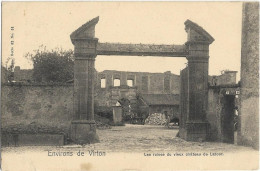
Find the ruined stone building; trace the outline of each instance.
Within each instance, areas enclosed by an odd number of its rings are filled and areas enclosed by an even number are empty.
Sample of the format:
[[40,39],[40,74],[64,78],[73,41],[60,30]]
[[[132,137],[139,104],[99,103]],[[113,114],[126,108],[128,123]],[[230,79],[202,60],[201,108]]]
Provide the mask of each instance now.
[[[94,18],[77,29],[70,35],[74,50],[75,59],[74,64],[74,76],[73,83],[37,82],[32,81],[33,70],[23,70],[16,66],[14,73],[14,79],[18,84],[12,82],[2,85],[1,107],[2,119],[6,121],[36,120],[47,124],[51,120],[58,125],[69,121],[71,133],[70,138],[76,143],[91,143],[98,142],[95,126],[95,115],[101,108],[108,111],[115,106],[120,106],[125,115],[134,113],[145,114],[162,113],[179,119],[179,137],[188,141],[201,141],[208,140],[226,142],[252,146],[258,149],[259,141],[259,82],[259,3],[244,3],[243,7],[242,28],[241,71],[241,79],[238,84],[236,78],[237,71],[224,71],[218,76],[209,76],[209,47],[214,41],[213,37],[199,25],[189,20],[185,20],[185,30],[188,36],[186,44],[180,45],[123,44],[105,43],[100,43],[95,36],[95,25],[99,22],[99,17]],[[143,56],[185,57],[189,64],[177,75],[168,71],[163,73],[133,72],[107,70],[100,72],[95,71],[95,58],[99,55]]]
[[[143,117],[153,113],[160,113],[168,115],[171,118],[179,118],[180,89],[180,76],[172,73],[169,71],[162,73],[136,72],[132,72],[111,70],[103,70],[105,71],[95,73],[95,107],[96,112],[111,112],[112,107],[116,105],[117,102],[124,102],[123,107],[127,108],[125,111],[130,112],[138,113],[139,116],[144,115]],[[215,87],[213,86],[226,85],[232,85],[236,84],[236,71],[223,71],[221,75],[215,76],[209,76],[209,85]],[[29,80],[33,82],[32,78],[33,70],[26,70],[22,69],[18,66],[16,66],[14,71],[14,75],[15,81],[20,82],[24,82]],[[130,104],[131,111],[128,109]],[[213,100],[209,100],[210,102]]]
[[[114,71],[106,70],[97,74],[95,92],[95,102],[97,106],[103,106],[110,107],[115,106],[117,102],[122,100],[126,100],[129,102],[126,104],[120,104],[124,106],[126,105],[131,107],[131,111],[135,113],[141,117],[142,114],[147,115],[155,112],[160,113],[168,113],[171,117],[175,116],[178,117],[179,113],[178,111],[179,107],[179,100],[180,78],[178,75],[173,74],[169,71],[162,73],[135,72]],[[139,112],[145,110],[147,112]]]
[[[209,140],[227,142],[231,143],[234,142],[234,122],[234,109],[239,107],[239,100],[240,84],[237,84],[236,75],[237,71],[224,71],[218,76],[208,76],[209,45],[215,40],[203,28],[189,20],[185,22],[185,29],[188,34],[188,42],[184,45],[167,45],[164,47],[172,47],[166,51],[159,48],[164,45],[121,44],[97,43],[98,39],[94,38],[94,25],[98,23],[99,18],[97,17],[83,25],[71,34],[71,39],[75,47],[74,77],[73,81],[65,83],[45,82],[35,82],[31,79],[33,72],[32,70],[23,71],[17,66],[14,72],[15,81],[20,84],[9,84],[3,85],[3,90],[2,101],[4,102],[1,106],[4,114],[2,118],[8,120],[14,117],[16,121],[29,118],[32,120],[36,119],[43,122],[51,120],[59,124],[63,122],[71,122],[72,140],[80,140],[84,134],[83,139],[89,142],[96,142],[97,139],[95,129],[95,114],[102,112],[110,112],[115,106],[119,109],[123,111],[123,116],[134,114],[145,114],[144,116],[150,115],[154,113],[161,113],[171,117],[179,119],[180,123],[179,135],[182,138],[189,141]],[[162,73],[134,72],[107,70],[101,72],[97,72],[94,66],[94,62],[97,55],[114,55],[159,56],[186,57],[188,64],[180,73],[180,75],[173,74],[169,71]],[[92,36],[90,40],[88,36]],[[82,39],[87,34],[86,38]]]

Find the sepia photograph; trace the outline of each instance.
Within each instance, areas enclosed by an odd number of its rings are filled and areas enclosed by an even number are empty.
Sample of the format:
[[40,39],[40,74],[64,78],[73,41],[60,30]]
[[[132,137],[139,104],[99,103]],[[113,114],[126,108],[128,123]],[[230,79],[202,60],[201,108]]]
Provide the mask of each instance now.
[[2,1],[1,42],[2,42],[1,69],[1,171],[162,171],[185,170],[259,170],[259,1],[240,2],[198,2],[194,1],[178,2],[126,2],[122,1],[98,2],[46,2],[42,1],[12,2]]

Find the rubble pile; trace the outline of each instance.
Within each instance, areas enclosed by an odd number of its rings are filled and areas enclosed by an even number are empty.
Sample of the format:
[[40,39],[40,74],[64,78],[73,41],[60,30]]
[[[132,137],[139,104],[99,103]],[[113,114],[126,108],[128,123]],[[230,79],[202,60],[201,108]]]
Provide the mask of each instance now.
[[145,124],[154,125],[165,125],[167,122],[167,118],[166,120],[165,114],[159,113],[152,113],[154,114],[150,114],[147,118],[146,117]]

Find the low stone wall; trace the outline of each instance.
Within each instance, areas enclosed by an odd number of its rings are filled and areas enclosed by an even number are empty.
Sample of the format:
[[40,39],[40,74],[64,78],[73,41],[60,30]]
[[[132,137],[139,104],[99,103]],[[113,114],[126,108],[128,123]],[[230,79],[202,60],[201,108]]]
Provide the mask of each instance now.
[[45,134],[2,134],[1,139],[1,144],[4,146],[33,146],[37,145],[48,146],[61,146],[65,144],[65,136],[62,134],[49,134],[43,133]]
[[36,145],[63,145],[65,144],[70,133],[70,123],[73,118],[73,88],[72,84],[57,84],[55,83],[51,84],[14,83],[10,84],[2,84],[1,109],[1,121],[2,125],[1,130],[2,135],[1,138],[1,142],[3,146],[13,146]]
[[[53,130],[57,133],[63,132],[68,133],[70,123],[73,119],[73,84],[55,83],[11,83],[2,85],[1,108],[2,132],[13,133],[54,133]],[[110,128],[109,124],[112,123],[112,107],[106,106],[98,106],[98,101],[103,96],[97,93],[100,97],[95,97],[95,119],[97,123],[97,127],[101,129]],[[38,127],[31,128],[36,125]]]
[[10,124],[18,124],[22,122],[36,122],[40,124],[51,123],[54,125],[58,126],[62,125],[62,123],[70,121],[73,119],[73,86],[70,84],[14,84],[5,84],[2,85],[1,108],[1,117],[3,125]]
[[[51,135],[63,135],[65,139],[69,138],[71,122],[73,119],[73,84],[57,83],[8,83],[2,84],[1,109],[1,120],[2,126],[1,128],[3,144],[7,145],[10,144],[14,144],[13,135],[29,134],[32,135],[42,134]],[[112,108],[95,106],[95,112],[101,116],[95,115],[96,124],[98,129],[107,129],[111,128],[110,123],[112,120]],[[111,121],[108,119],[111,113]]]

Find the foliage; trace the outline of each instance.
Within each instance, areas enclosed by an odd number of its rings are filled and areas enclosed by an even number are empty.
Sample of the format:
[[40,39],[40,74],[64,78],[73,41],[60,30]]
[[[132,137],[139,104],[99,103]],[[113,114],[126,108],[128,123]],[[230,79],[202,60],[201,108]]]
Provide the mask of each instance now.
[[35,50],[34,49],[34,53],[27,53],[25,57],[33,62],[33,79],[37,82],[65,82],[69,80],[73,79],[73,72],[74,60],[73,51],[71,50],[63,50],[59,48],[55,48],[55,49],[48,51],[45,46],[40,46],[39,49]]
[[111,122],[113,119],[113,112],[112,107],[101,106],[97,106],[97,103],[94,103],[94,109],[95,113],[97,116],[109,119]]
[[12,58],[8,57],[5,63],[5,68],[7,72],[5,73],[7,74],[6,77],[8,81],[9,82],[13,81],[14,73],[14,68],[15,62],[14,58]]

